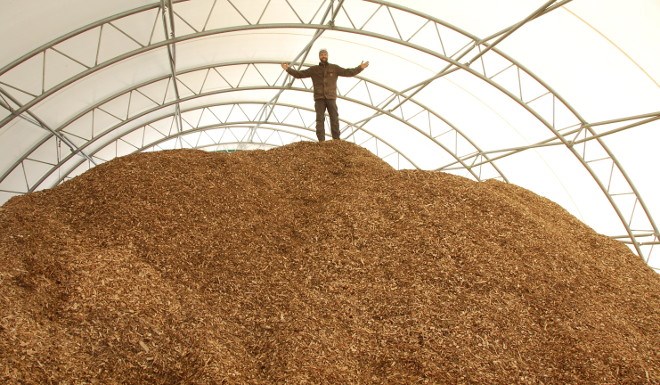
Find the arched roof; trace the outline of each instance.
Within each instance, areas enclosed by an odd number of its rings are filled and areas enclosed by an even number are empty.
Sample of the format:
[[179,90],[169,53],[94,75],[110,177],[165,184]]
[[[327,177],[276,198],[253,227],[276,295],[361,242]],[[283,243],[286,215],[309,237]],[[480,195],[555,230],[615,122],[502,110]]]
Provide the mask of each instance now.
[[370,66],[357,77],[339,79],[341,136],[372,151],[397,168],[417,168],[449,172],[476,180],[497,179],[518,184],[558,203],[599,232],[620,239],[655,268],[660,267],[659,233],[656,221],[660,216],[660,188],[657,176],[660,105],[660,58],[658,53],[660,5],[656,0],[610,1],[582,0],[546,1],[344,0],[121,0],[111,1],[67,0],[52,2],[10,0],[2,5],[0,28],[6,37],[0,45],[0,203],[16,195],[54,186],[110,159],[134,152],[193,147],[211,151],[269,148],[301,140],[314,140],[314,119],[310,81],[293,79],[280,69],[281,61],[300,67],[316,64],[318,49],[328,48],[331,61],[348,68],[370,60]]

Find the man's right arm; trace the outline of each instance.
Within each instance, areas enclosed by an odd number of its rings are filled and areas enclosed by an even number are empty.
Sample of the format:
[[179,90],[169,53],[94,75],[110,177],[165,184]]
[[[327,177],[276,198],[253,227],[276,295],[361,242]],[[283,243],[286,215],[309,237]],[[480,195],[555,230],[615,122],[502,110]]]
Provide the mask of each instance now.
[[301,71],[296,70],[290,67],[288,63],[282,63],[281,65],[284,70],[289,74],[295,78],[304,78],[311,77],[311,67]]

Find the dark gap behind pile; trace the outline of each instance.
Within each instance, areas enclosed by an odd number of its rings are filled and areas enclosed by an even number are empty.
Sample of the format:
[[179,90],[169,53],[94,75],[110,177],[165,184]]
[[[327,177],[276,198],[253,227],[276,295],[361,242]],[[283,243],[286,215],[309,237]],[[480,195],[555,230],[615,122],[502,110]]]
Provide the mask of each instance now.
[[660,383],[660,278],[624,245],[598,234],[557,205],[520,187],[495,181],[477,182],[443,173],[426,171],[396,171],[365,149],[342,140],[323,143],[301,142],[266,151],[209,153],[193,149],[136,154],[112,160],[50,190],[14,197],[0,208],[0,382],[12,384],[81,383],[184,384],[411,384],[420,383],[445,384],[631,384]]

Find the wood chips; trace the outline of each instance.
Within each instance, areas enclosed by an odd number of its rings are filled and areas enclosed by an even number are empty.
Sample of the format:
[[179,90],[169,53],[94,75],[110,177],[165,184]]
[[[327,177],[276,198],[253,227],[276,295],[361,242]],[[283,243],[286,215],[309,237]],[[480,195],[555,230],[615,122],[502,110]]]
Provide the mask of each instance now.
[[396,171],[366,150],[343,140],[321,143],[301,142],[270,150],[228,154],[186,150],[136,154],[113,160],[53,189],[13,198],[0,209],[0,383],[21,384],[61,383],[194,384],[660,384],[660,278],[625,246],[591,230],[554,203],[513,185],[493,181],[479,183],[443,173],[423,171]]

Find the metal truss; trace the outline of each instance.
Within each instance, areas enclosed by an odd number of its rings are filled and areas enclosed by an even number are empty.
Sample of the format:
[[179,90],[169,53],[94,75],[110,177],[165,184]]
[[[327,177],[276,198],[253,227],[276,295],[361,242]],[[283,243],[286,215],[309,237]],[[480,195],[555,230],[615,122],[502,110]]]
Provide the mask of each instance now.
[[[180,96],[177,79],[176,50],[176,43],[167,44],[168,60],[170,68],[171,76],[174,81],[172,82],[174,91],[174,94],[177,101],[175,105],[176,113],[176,122],[178,131],[181,131],[182,126],[180,106],[179,102]],[[174,12],[172,2],[172,0],[160,0],[161,4],[161,9],[162,23],[164,31],[164,35],[169,39],[175,39],[176,35],[175,29]]]
[[[526,18],[494,35],[481,39],[440,20],[401,6],[378,0],[347,2],[323,1],[318,7],[302,0],[268,1],[260,10],[248,9],[233,0],[214,0],[204,20],[193,20],[186,15],[186,7],[194,5],[196,1],[162,1],[160,5],[146,6],[102,20],[66,35],[29,53],[0,70],[0,130],[14,119],[21,118],[48,131],[51,136],[36,147],[43,145],[48,141],[68,147],[71,153],[91,161],[91,157],[80,147],[85,138],[74,141],[65,127],[47,128],[30,110],[48,97],[96,72],[134,56],[159,48],[168,47],[172,69],[169,79],[177,88],[182,82],[182,73],[177,71],[173,47],[183,41],[232,32],[288,28],[314,30],[317,35],[327,30],[349,34],[355,34],[412,48],[421,53],[444,60],[448,64],[434,76],[401,90],[391,90],[386,100],[370,103],[375,114],[360,122],[347,122],[346,130],[359,131],[374,116],[401,116],[405,122],[412,119],[404,114],[403,106],[423,107],[416,114],[443,121],[441,117],[415,101],[414,96],[434,81],[456,71],[465,71],[498,90],[525,109],[549,130],[550,139],[525,147],[486,152],[475,147],[469,154],[453,152],[454,160],[440,167],[440,170],[467,169],[479,180],[483,178],[472,169],[489,165],[492,169],[490,174],[505,179],[495,167],[493,161],[528,149],[551,145],[563,145],[580,161],[606,196],[626,230],[626,238],[636,252],[648,261],[654,246],[660,244],[660,233],[645,204],[626,173],[602,140],[603,136],[658,119],[658,112],[632,117],[624,117],[608,123],[609,131],[598,132],[599,123],[586,122],[567,102],[530,71],[497,49],[497,44],[526,23],[560,7],[569,1],[549,1]],[[441,133],[419,128],[444,151],[452,148],[440,139],[448,132],[456,137],[463,134],[452,126]],[[133,32],[125,26],[136,20],[152,17],[154,26],[148,36]],[[105,47],[107,33],[123,39],[122,49]],[[23,166],[31,151],[0,177],[0,185],[13,170]],[[233,14],[234,20],[227,23],[214,22],[218,13]],[[88,46],[89,50],[81,57],[67,47]],[[163,24],[163,35],[159,35],[157,25],[160,16]],[[179,94],[174,103],[182,103],[189,99]],[[611,180],[618,180],[617,191],[611,191]],[[169,103],[155,101],[155,108],[162,108]],[[246,90],[250,88],[230,85],[231,90]],[[275,97],[267,106],[272,109],[278,104]],[[70,70],[56,72],[66,63]],[[278,88],[272,83],[265,81],[269,88]],[[140,86],[129,91],[139,94]],[[473,144],[469,138],[463,136],[466,142]]]
[[[260,120],[261,112],[270,105],[262,101],[248,101],[239,103],[213,104],[182,111],[183,130],[178,130],[176,126],[176,113],[156,118],[119,134],[115,128],[109,128],[84,146],[96,147],[89,154],[100,162],[139,151],[169,148],[191,148],[226,147],[228,143],[246,143],[259,148],[266,148],[303,140],[310,141],[315,140],[315,114],[312,109],[279,103],[268,121]],[[392,157],[394,165],[402,160],[414,165],[411,161],[392,144],[367,131],[372,149],[378,156],[386,160]],[[72,171],[87,167],[79,158],[71,155],[43,176],[32,188],[35,188],[48,179],[52,173],[67,169],[57,177],[61,180],[66,180]],[[257,106],[252,109],[255,113],[248,112],[247,106]],[[100,142],[100,146],[93,146],[96,141]],[[170,142],[167,147],[162,147],[165,142]],[[340,119],[347,125],[347,120]],[[104,157],[103,152],[110,155]]]
[[[107,98],[86,109],[59,126],[56,130],[72,141],[81,144],[77,151],[83,152],[101,137],[118,130],[133,121],[167,107],[196,99],[229,92],[272,89],[279,93],[285,89],[312,93],[311,84],[304,82],[302,88],[290,87],[286,88],[277,85],[283,74],[279,72],[277,78],[269,78],[266,74],[273,71],[265,71],[264,67],[280,65],[276,62],[232,62],[217,66],[208,66],[181,72],[177,81],[181,92],[178,98],[173,96],[172,88],[173,79],[170,75],[157,78]],[[410,100],[415,109],[400,109],[398,113],[379,110],[376,95],[388,100],[395,91],[387,86],[358,77],[356,83],[345,92],[339,92],[341,98],[371,108],[380,113],[407,125],[418,132],[464,166],[476,180],[495,178],[505,180],[501,173],[493,163],[487,162],[475,166],[462,162],[459,155],[469,153],[483,153],[451,123],[429,110],[424,105]],[[49,175],[78,152],[73,151],[58,160],[50,171],[27,187],[27,191],[35,191]],[[17,162],[10,172],[18,168],[25,170],[20,164],[35,160],[29,155],[41,149],[52,137],[47,137],[32,147],[22,159],[21,163]],[[243,81],[248,71],[252,71],[265,84],[261,85],[244,85]],[[238,81],[230,79],[226,72],[229,68],[242,74]],[[351,97],[362,88],[368,96],[367,101]],[[202,78],[206,81],[194,87],[185,79]],[[102,117],[113,124],[105,127],[95,121]],[[271,101],[257,113],[263,118],[264,110],[273,108]],[[362,127],[360,131],[367,133],[370,138],[378,137]],[[353,123],[344,120],[345,128],[354,127]],[[212,75],[216,76],[216,82],[206,82]],[[159,84],[160,93],[154,93],[153,87]],[[182,124],[177,122],[177,130],[181,131]],[[417,167],[413,161],[406,158],[411,165]],[[220,84],[222,89],[214,89]],[[381,139],[377,138],[377,142],[385,142]],[[266,117],[271,118],[272,112]],[[256,120],[255,116],[248,119]],[[309,124],[313,124],[313,118]]]

